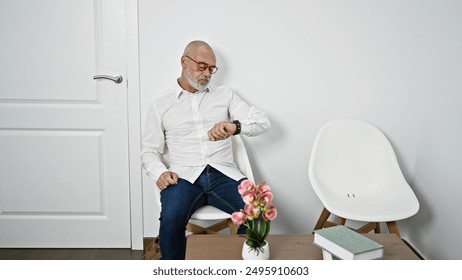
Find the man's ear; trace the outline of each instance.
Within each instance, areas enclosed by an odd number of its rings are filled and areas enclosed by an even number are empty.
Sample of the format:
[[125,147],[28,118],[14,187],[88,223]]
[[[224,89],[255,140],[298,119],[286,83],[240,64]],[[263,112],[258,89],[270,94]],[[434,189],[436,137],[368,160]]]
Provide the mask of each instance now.
[[187,65],[187,60],[186,62],[187,57],[183,55],[181,58],[181,63],[182,69],[185,69]]

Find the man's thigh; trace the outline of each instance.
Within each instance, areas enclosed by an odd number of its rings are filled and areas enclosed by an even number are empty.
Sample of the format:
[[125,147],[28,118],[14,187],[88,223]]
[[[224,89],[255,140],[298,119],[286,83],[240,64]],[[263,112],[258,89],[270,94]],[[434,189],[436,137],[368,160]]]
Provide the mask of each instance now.
[[203,192],[201,188],[192,184],[186,180],[179,178],[178,184],[170,186],[167,188],[161,191],[161,219],[166,218],[182,219],[186,224],[191,215],[201,206],[205,203],[205,197]]
[[212,183],[213,187],[209,193],[207,203],[216,207],[230,214],[234,212],[239,211],[244,208],[244,203],[238,191],[238,187],[242,180],[236,181],[228,177],[223,174],[221,174],[219,179]]

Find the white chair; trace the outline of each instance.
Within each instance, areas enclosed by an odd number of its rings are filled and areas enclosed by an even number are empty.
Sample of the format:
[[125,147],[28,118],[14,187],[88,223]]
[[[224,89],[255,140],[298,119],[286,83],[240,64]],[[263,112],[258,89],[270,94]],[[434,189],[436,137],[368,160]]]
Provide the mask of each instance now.
[[[356,231],[363,233],[373,231],[380,234],[380,222],[386,222],[390,233],[396,233],[399,237],[399,231],[396,221],[408,218],[417,213],[419,209],[419,203],[415,195],[402,174],[395,154],[391,145],[383,133],[373,125],[360,120],[337,120],[326,123],[319,131],[314,142],[309,164],[309,179],[312,187],[324,206],[314,230],[339,224],[344,225],[347,219],[357,221],[366,222],[367,223]],[[331,213],[340,218],[337,223],[327,221]]]
[[[231,221],[231,215],[210,205],[205,205],[198,209],[192,216],[186,228],[189,233],[196,234],[202,233],[211,234],[215,234],[220,231],[229,228],[231,234],[235,234],[237,231],[237,226]],[[250,180],[254,182],[253,174],[245,146],[240,136],[236,135],[231,137],[232,140],[233,154],[234,161],[241,172]],[[196,224],[199,221],[212,221],[214,220],[219,220],[218,222],[205,228]],[[160,195],[160,190],[156,186],[156,199],[160,209],[161,208]]]

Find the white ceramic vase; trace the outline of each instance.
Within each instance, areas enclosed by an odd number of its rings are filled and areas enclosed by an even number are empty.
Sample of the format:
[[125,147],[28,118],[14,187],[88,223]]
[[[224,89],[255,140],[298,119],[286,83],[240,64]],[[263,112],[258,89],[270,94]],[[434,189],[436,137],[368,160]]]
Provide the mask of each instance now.
[[251,248],[246,242],[248,240],[246,240],[243,245],[242,252],[242,256],[243,260],[268,260],[270,256],[270,253],[269,244],[267,240],[266,243],[263,247],[255,249]]

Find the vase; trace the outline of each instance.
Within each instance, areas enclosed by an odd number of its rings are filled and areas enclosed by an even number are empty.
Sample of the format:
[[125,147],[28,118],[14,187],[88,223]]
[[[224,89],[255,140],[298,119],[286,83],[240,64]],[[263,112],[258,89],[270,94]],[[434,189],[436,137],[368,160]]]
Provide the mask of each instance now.
[[270,256],[270,253],[269,244],[267,240],[266,243],[263,247],[256,248],[253,248],[248,245],[247,244],[247,240],[246,240],[243,245],[242,252],[242,256],[243,260],[268,260]]

